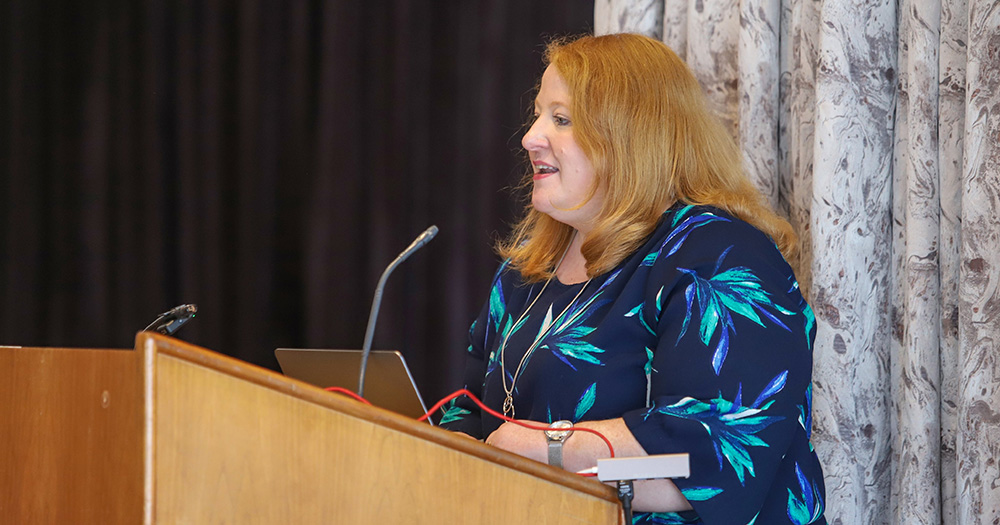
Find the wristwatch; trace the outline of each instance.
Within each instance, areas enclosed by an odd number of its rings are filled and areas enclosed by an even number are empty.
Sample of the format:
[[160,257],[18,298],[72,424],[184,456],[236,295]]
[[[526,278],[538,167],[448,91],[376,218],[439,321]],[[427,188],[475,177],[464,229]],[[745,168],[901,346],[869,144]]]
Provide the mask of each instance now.
[[544,430],[548,445],[548,463],[553,466],[563,469],[563,445],[573,432],[572,428],[573,424],[567,420],[560,420],[550,424],[548,430]]

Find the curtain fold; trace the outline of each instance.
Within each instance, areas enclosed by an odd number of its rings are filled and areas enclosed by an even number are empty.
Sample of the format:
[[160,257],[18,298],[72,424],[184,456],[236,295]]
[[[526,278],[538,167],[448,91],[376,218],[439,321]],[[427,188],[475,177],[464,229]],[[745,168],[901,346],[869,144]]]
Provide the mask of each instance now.
[[956,449],[957,465],[957,515],[960,522],[969,524],[975,520],[1000,521],[1000,486],[994,481],[1000,478],[1000,401],[1000,366],[997,349],[1000,345],[1000,219],[1000,121],[1000,10],[1000,5],[993,1],[969,0],[968,15],[965,124],[961,208],[961,241],[959,279],[959,344],[960,387]]
[[738,131],[744,162],[756,185],[775,210],[780,208],[779,198],[780,188],[778,127],[773,124],[779,121],[779,111],[781,64],[780,58],[781,0],[768,0],[760,3],[739,2],[738,22],[747,29],[737,32],[738,46],[737,84],[735,104],[738,112]]
[[939,247],[941,307],[940,353],[941,395],[941,478],[942,522],[957,523],[957,467],[956,444],[958,425],[958,409],[960,405],[961,359],[959,333],[959,289],[961,261],[961,231],[963,159],[965,127],[967,35],[968,31],[967,0],[946,0],[942,2],[939,57],[939,121],[938,126],[939,148],[938,152],[940,209],[940,243]]
[[899,23],[897,112],[895,124],[896,154],[894,164],[894,229],[893,324],[897,327],[892,346],[892,395],[895,401],[892,486],[893,506],[901,523],[941,523],[942,504],[939,487],[941,478],[940,357],[941,301],[940,284],[940,198],[938,190],[939,157],[938,134],[939,112],[939,61],[940,5],[933,3],[902,2],[900,6]]
[[[894,2],[867,3],[860,9],[848,2],[824,2],[820,14],[817,72],[813,188],[811,207],[813,255],[811,301],[817,317],[817,336],[814,355],[814,416],[816,443],[828,480],[827,503],[847,523],[879,523],[892,521],[888,498],[891,471],[890,450],[890,331],[889,300],[892,248],[891,201],[892,139],[896,46]],[[858,27],[870,27],[871,39],[851,38]]]
[[828,519],[833,523],[991,523],[1000,518],[1000,469],[995,460],[1000,450],[1000,353],[1000,219],[1000,6],[987,0],[911,0],[858,3],[841,0],[752,0],[713,2],[659,0],[663,26],[649,24],[650,1],[596,1],[594,26],[602,32],[633,31],[664,39],[691,66],[719,115],[741,145],[748,174],[800,235],[801,255],[797,271],[817,316],[818,332],[814,355],[814,440],[826,472]]

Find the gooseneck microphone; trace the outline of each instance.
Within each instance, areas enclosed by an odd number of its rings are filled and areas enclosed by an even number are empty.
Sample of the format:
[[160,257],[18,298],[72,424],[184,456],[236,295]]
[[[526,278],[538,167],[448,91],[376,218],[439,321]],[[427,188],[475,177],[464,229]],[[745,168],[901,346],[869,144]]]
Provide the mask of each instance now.
[[161,314],[142,331],[154,331],[166,335],[171,335],[174,333],[189,320],[195,317],[197,310],[197,306],[193,304],[182,304],[167,311]]
[[432,225],[422,233],[401,253],[393,260],[383,272],[377,285],[372,305],[363,346],[357,394],[363,398],[366,368],[369,355],[371,351],[371,346],[378,313],[386,280],[393,270],[400,264],[430,241],[438,232],[437,226]]

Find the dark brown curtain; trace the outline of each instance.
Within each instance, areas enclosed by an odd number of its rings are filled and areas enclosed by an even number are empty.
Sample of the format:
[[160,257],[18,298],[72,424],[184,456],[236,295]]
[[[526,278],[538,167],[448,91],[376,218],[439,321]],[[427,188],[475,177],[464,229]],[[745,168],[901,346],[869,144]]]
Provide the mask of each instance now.
[[589,31],[593,18],[593,0],[243,1],[150,0],[142,2],[5,0],[0,21],[0,345],[132,347],[134,334],[162,311],[181,303],[197,303],[200,315],[176,335],[190,342],[274,369],[274,347],[361,347],[375,283],[386,264],[429,224],[440,226],[440,236],[396,271],[388,282],[374,347],[401,349],[430,402],[458,385],[467,327],[482,305],[497,260],[490,247],[521,208],[511,192],[524,168],[518,144],[540,66],[541,44],[552,36]]

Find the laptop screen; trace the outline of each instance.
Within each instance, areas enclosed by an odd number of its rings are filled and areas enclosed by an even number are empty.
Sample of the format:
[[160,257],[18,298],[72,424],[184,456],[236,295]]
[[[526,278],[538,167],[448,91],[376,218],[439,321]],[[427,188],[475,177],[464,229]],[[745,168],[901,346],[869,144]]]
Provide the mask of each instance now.
[[[374,405],[416,419],[426,414],[426,408],[402,355],[398,351],[372,350],[369,356],[365,381],[365,398]],[[284,375],[324,388],[335,386],[357,392],[362,350],[280,348],[275,350],[275,354]]]

